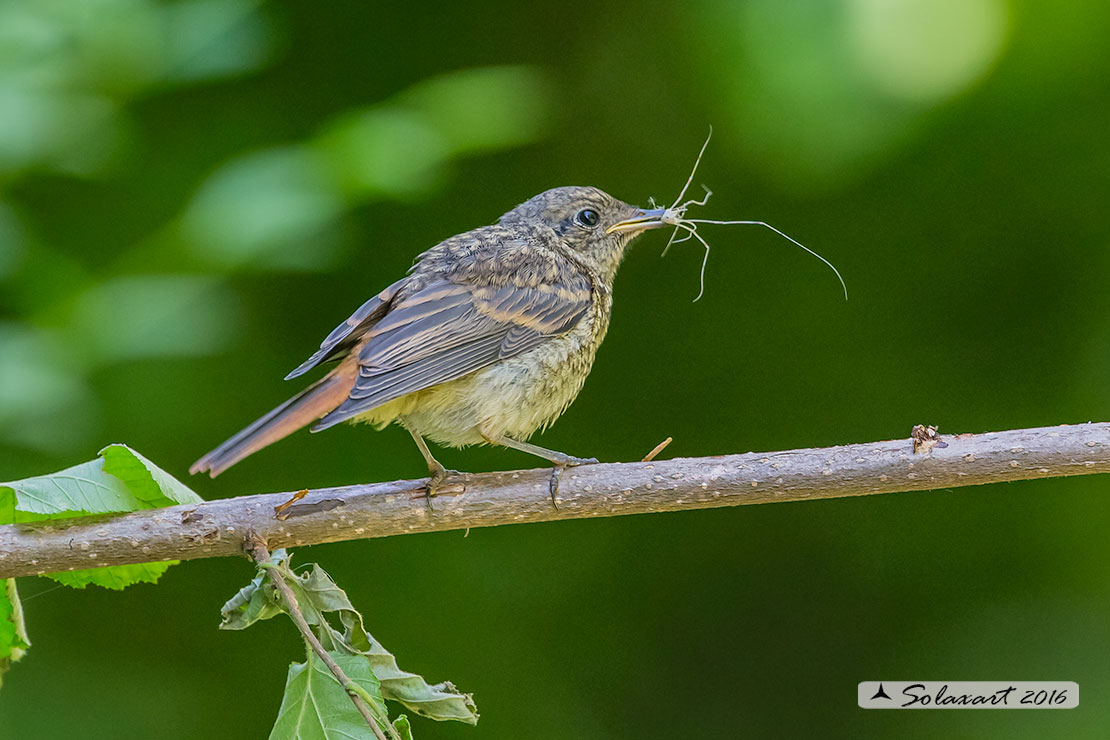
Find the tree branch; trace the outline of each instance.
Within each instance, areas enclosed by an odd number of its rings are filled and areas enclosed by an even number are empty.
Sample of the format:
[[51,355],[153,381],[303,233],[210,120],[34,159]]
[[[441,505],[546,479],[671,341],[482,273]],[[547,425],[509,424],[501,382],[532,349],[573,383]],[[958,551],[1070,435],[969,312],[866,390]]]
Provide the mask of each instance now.
[[0,578],[147,561],[241,555],[248,532],[253,531],[271,547],[289,547],[355,539],[519,523],[791,501],[957,487],[1008,481],[1110,472],[1110,423],[1096,423],[969,435],[940,435],[936,446],[916,452],[910,439],[822,448],[635,463],[598,464],[568,469],[559,483],[558,508],[551,506],[549,469],[464,475],[465,490],[425,501],[423,481],[398,481],[308,491],[276,517],[274,509],[295,495],[289,493],[263,494],[143,511],[111,517],[90,517],[0,526]]

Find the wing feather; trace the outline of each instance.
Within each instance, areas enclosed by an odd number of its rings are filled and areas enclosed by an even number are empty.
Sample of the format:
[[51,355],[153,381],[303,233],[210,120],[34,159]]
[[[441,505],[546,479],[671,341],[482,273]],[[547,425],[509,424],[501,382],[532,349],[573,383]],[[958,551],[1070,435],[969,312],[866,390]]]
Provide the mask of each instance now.
[[368,335],[369,340],[362,349],[359,360],[361,365],[379,368],[388,368],[409,364],[451,346],[466,342],[479,332],[474,331],[475,308],[470,293],[461,286],[455,286],[454,292],[444,294],[433,302],[424,302],[412,307],[404,303],[385,317]]
[[497,337],[487,337],[458,350],[451,350],[424,359],[405,368],[405,372],[401,373],[394,371],[376,374],[360,374],[355,388],[349,395],[349,399],[371,408],[403,395],[444,382],[441,378],[464,374],[477,363],[483,363],[491,355],[496,356]]
[[499,286],[468,286],[445,281],[432,283],[415,293],[395,301],[388,313],[367,331],[359,355],[360,371],[348,399],[314,426],[317,431],[359,415],[399,397],[462,377],[502,359],[526,352],[550,338],[571,330],[586,313],[592,301],[591,286],[586,276],[578,276],[567,285]]
[[375,296],[367,301],[346,320],[332,331],[321,344],[319,350],[284,378],[288,380],[302,375],[322,362],[334,359],[343,354],[360,341],[365,328],[387,315],[390,303],[404,282],[404,279],[391,285]]

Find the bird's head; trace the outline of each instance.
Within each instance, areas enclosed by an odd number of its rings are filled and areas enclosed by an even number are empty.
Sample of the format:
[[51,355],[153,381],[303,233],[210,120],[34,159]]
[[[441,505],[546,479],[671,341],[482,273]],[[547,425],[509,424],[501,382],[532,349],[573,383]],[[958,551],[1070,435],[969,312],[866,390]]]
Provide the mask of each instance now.
[[622,258],[626,247],[634,238],[645,230],[666,225],[662,218],[666,209],[645,210],[625,203],[594,187],[569,186],[552,189],[533,197],[502,216],[501,222],[521,221],[541,224],[553,230],[563,243],[587,260],[605,277],[612,279]]

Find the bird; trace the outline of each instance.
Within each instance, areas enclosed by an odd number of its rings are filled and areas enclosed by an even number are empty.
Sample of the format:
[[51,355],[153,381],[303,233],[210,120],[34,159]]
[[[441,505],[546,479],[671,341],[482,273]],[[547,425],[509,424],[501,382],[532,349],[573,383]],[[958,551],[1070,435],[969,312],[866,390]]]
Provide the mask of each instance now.
[[380,429],[396,422],[410,433],[428,467],[427,494],[432,497],[451,474],[433,455],[426,440],[449,447],[489,444],[513,449],[548,460],[559,474],[566,467],[597,462],[537,446],[527,439],[555,421],[577,397],[586,380],[611,320],[613,281],[630,242],[645,231],[667,225],[664,208],[643,209],[621,201],[595,187],[573,186],[546,190],[506,212],[497,222],[448,238],[419,255],[407,275],[365,302],[325,338],[316,352],[285,377],[289,381],[328,363],[334,365],[323,377],[228,439],[191,466],[191,474],[207,473],[213,478],[248,456],[306,426],[317,432],[344,422],[368,423]]

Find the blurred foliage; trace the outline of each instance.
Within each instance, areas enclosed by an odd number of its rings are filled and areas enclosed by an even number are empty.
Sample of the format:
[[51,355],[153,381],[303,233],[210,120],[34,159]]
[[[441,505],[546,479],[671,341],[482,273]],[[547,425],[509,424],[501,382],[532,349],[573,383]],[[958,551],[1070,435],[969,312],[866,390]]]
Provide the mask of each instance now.
[[992,70],[1004,50],[1009,33],[1009,9],[1004,0],[850,0],[843,2],[785,4],[767,0],[739,3],[723,0],[703,6],[708,34],[698,53],[717,59],[729,58],[746,61],[739,68],[708,65],[713,86],[720,96],[719,114],[735,129],[749,133],[749,153],[756,155],[766,175],[802,190],[841,188],[888,161],[893,152],[915,138],[931,110],[979,84]]
[[126,148],[130,124],[124,109],[128,101],[155,87],[204,82],[257,70],[269,56],[272,40],[266,20],[254,0],[190,0],[169,4],[132,0],[98,0],[74,4],[49,0],[9,0],[0,7],[0,106],[5,118],[0,133],[0,171],[11,178],[35,169],[88,176],[103,175]]
[[[658,234],[642,237],[621,270],[612,329],[579,401],[545,437],[544,445],[610,460],[637,459],[668,435],[671,455],[698,455],[902,437],[918,422],[952,433],[1110,418],[1110,214],[1109,6],[1089,0],[1057,4],[1018,0],[707,0],[651,7],[622,0],[545,7],[502,0],[464,4],[270,3],[245,0],[0,0],[0,479],[14,480],[69,466],[112,439],[127,439],[175,472],[296,390],[281,380],[351,310],[402,274],[416,254],[449,235],[483,224],[546,187],[592,183],[632,203],[676,194],[710,123],[716,131],[698,177],[716,192],[704,217],[765,219],[830,258],[846,277],[852,300],[845,306],[821,265],[765,230],[706,226],[713,248],[704,298],[694,306],[700,250],[681,244],[660,264]],[[473,689],[485,712],[480,728],[417,727],[419,737],[564,738],[769,736],[874,737],[1104,737],[1110,712],[1093,700],[1071,713],[862,713],[850,699],[856,682],[888,676],[1078,680],[1089,697],[1108,688],[1110,573],[1105,567],[1106,481],[1075,478],[939,493],[491,530],[331,545],[313,552],[358,603],[375,604],[375,634]],[[232,562],[199,562],[171,571],[158,586],[117,593],[22,590],[37,646],[0,693],[0,727],[13,737],[255,737],[272,724],[281,693],[286,656],[264,624],[233,641],[213,630],[220,592],[234,590],[247,571]],[[340,429],[292,438],[197,487],[207,497],[423,475],[422,462],[401,430]],[[511,451],[444,451],[449,467],[476,470],[532,465]],[[71,712],[42,713],[42,697],[65,692]],[[81,649],[44,636],[79,630]],[[152,628],[173,615],[174,641]]]
[[[88,375],[111,365],[141,358],[187,357],[218,353],[236,342],[244,322],[236,294],[226,283],[232,271],[325,271],[337,267],[340,221],[351,209],[373,200],[422,198],[443,187],[450,164],[460,158],[530,143],[547,130],[551,99],[542,76],[531,68],[506,66],[468,69],[427,79],[380,103],[348,108],[325,118],[314,137],[232,156],[205,175],[175,217],[100,265],[55,267],[67,258],[39,245],[41,263],[19,266],[31,238],[18,207],[0,202],[0,281],[68,279],[64,289],[27,294],[16,323],[0,324],[0,336],[6,335],[0,373],[13,402],[0,407],[0,439],[57,453],[95,443],[96,424],[70,423],[74,406],[85,420],[96,413]],[[163,96],[175,88],[253,71],[264,63],[275,44],[267,14],[253,2],[203,0],[165,5],[134,0],[102,0],[99,8],[50,2],[12,2],[0,7],[0,23],[14,38],[9,56],[0,59],[0,154],[0,175],[10,192],[29,171],[79,175],[91,180],[141,177],[142,163],[134,151],[144,132],[124,103],[156,86]],[[70,167],[76,151],[89,166]],[[124,217],[126,206],[117,203],[115,217]],[[165,267],[157,273],[144,266],[153,262]]]

